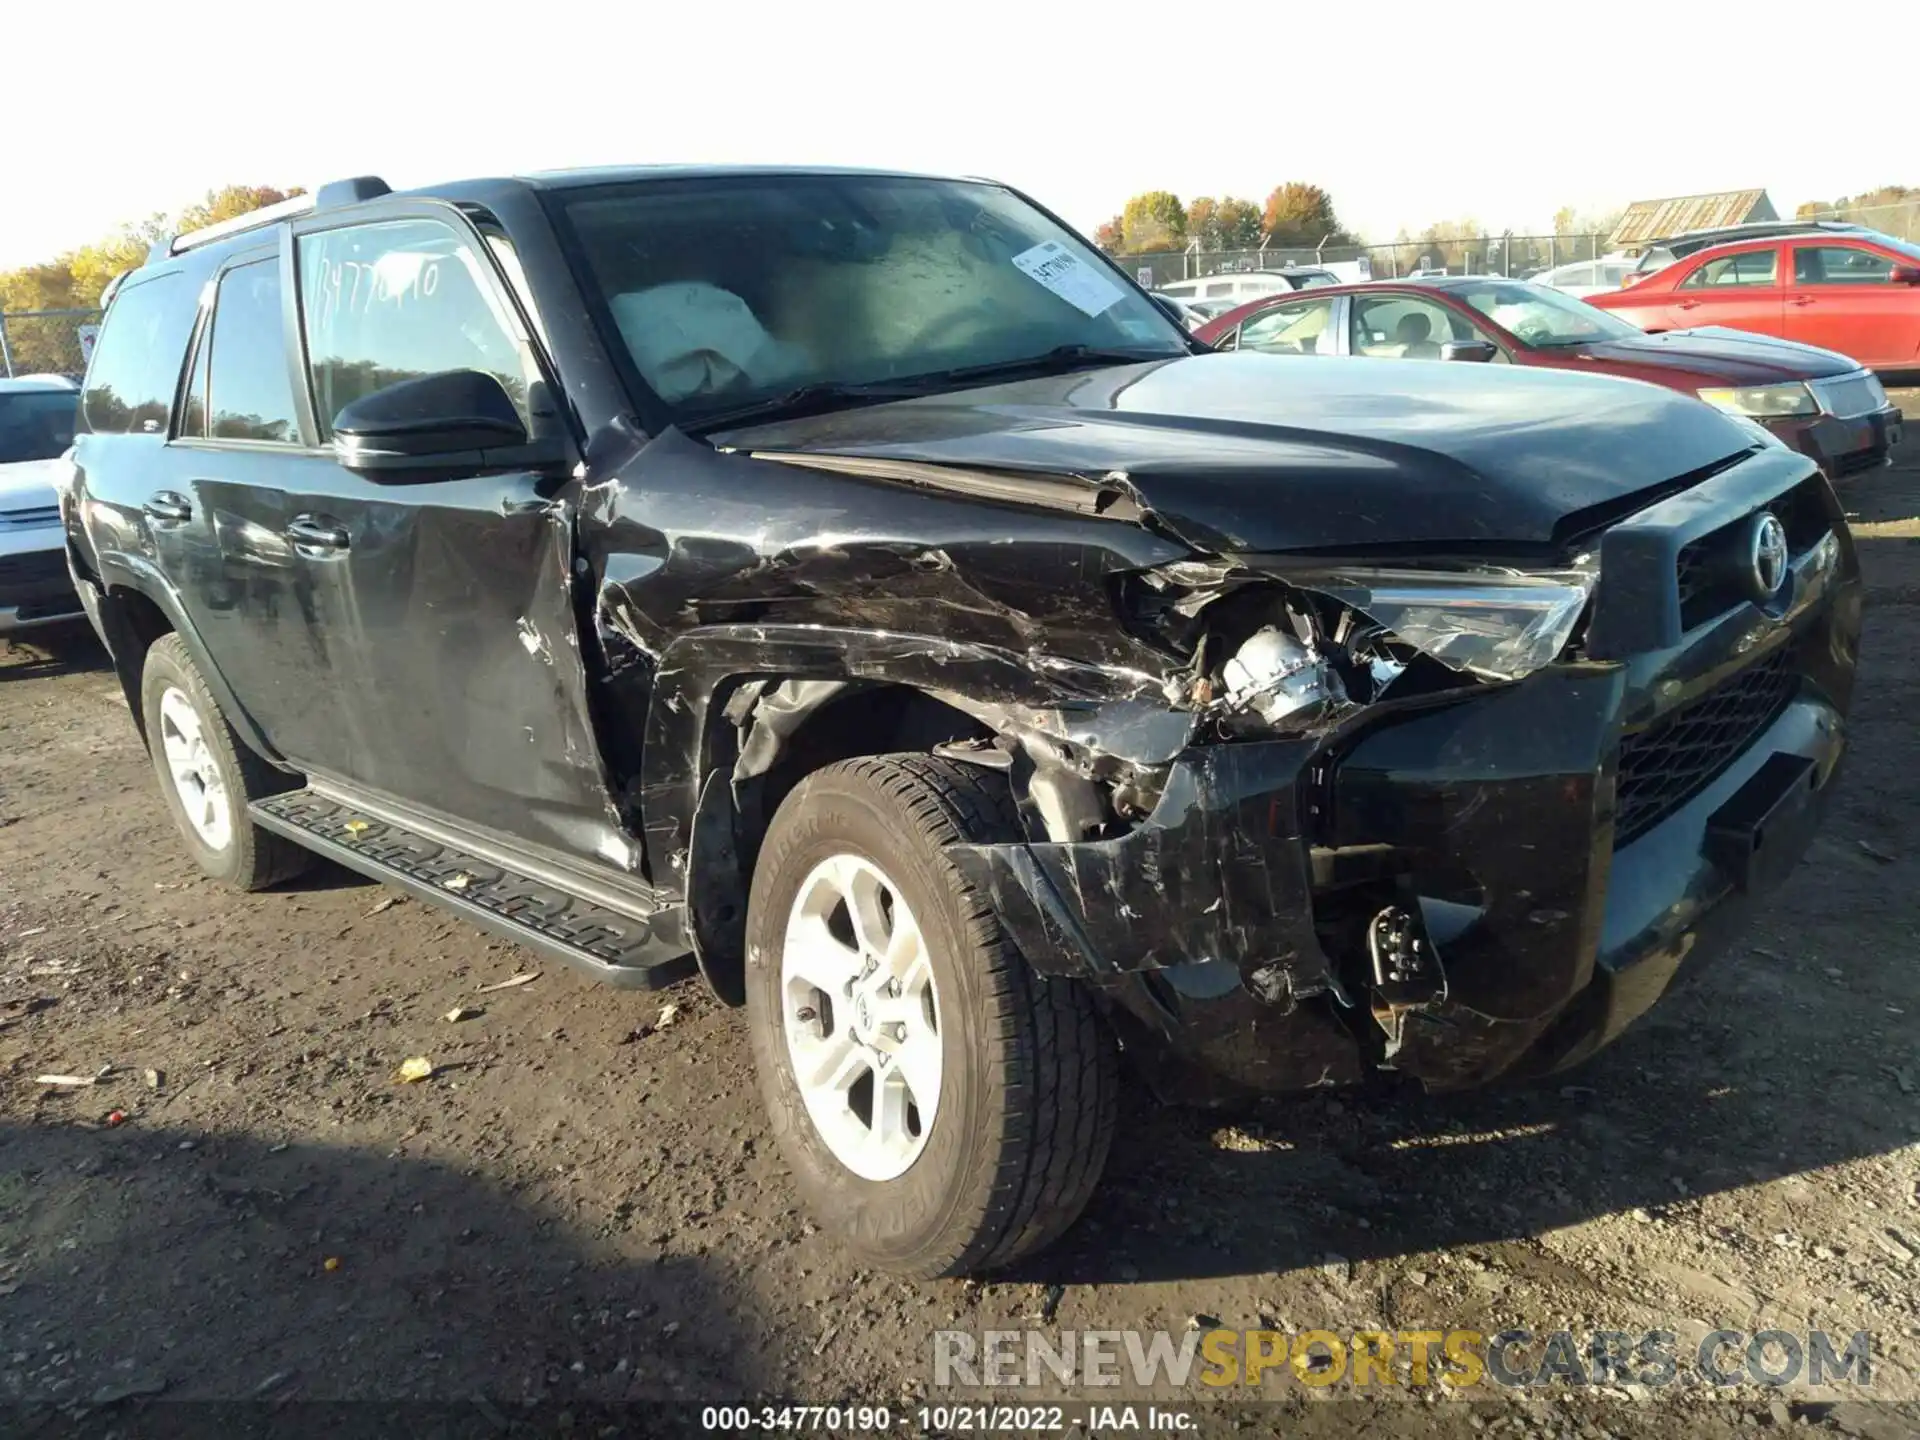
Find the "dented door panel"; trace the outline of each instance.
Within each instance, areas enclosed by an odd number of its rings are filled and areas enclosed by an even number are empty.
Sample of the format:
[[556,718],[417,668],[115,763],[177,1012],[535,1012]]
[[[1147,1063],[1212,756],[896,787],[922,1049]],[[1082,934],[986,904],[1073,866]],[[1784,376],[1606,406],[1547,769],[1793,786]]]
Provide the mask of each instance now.
[[318,648],[329,658],[327,677],[340,701],[339,729],[314,768],[441,815],[631,872],[639,860],[610,798],[588,709],[586,677],[572,604],[573,513],[553,482],[525,472],[381,486],[327,464],[326,484],[292,498],[292,508],[339,524],[348,543],[341,549],[304,554],[301,561],[312,576]]

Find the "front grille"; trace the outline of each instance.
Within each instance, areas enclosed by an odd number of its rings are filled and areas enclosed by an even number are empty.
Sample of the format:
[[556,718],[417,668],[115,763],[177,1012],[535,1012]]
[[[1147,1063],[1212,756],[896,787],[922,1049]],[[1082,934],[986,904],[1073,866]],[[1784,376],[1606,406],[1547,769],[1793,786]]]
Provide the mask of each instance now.
[[[1751,516],[1746,516],[1681,548],[1675,567],[1682,631],[1690,630],[1722,614],[1749,597],[1738,551]],[[1831,528],[1822,479],[1815,475],[1762,507],[1780,518],[1786,531],[1790,555],[1797,560],[1821,540]]]
[[1810,382],[1811,386],[1826,412],[1841,418],[1853,418],[1873,413],[1887,405],[1886,392],[1878,380],[1870,374],[1862,372],[1833,379]]
[[60,514],[57,504],[0,511],[0,529],[17,530],[37,528],[59,524]]
[[64,549],[57,548],[0,558],[0,605],[11,606],[28,604],[33,601],[71,595],[72,587]]
[[1616,785],[1615,846],[1622,847],[1659,824],[1718,777],[1788,705],[1799,683],[1789,649],[1782,647],[1766,659],[1746,667],[1707,693],[1664,715],[1643,730],[1623,737],[1620,745]]

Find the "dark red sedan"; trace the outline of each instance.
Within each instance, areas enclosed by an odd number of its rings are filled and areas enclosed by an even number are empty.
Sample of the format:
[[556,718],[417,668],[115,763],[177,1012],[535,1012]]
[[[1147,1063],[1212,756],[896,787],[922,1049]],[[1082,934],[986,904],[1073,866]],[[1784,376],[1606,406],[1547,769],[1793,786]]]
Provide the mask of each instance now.
[[1862,365],[1882,372],[1920,369],[1920,245],[1868,230],[1780,236],[1721,244],[1695,252],[1627,288],[1592,297],[1592,303],[1650,332],[1704,325],[1721,325],[1823,347],[1851,356]]
[[1496,277],[1470,276],[1373,283],[1262,298],[1217,317],[1194,333],[1217,348],[1259,350],[1267,353],[1400,360],[1451,360],[1544,367],[1633,378],[1692,393],[1721,408],[1749,416],[1816,460],[1835,478],[1882,464],[1901,433],[1901,412],[1890,404],[1881,382],[1855,360],[1831,350],[1718,327],[1650,334],[1583,301],[1548,288]]

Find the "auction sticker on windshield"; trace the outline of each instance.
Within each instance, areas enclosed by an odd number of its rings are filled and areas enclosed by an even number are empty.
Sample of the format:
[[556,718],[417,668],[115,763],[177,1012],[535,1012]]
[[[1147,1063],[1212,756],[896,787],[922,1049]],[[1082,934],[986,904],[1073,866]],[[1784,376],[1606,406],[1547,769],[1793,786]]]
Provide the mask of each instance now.
[[1012,257],[1012,263],[1026,274],[1064,299],[1089,316],[1097,316],[1117,302],[1123,294],[1118,287],[1056,242],[1046,241]]

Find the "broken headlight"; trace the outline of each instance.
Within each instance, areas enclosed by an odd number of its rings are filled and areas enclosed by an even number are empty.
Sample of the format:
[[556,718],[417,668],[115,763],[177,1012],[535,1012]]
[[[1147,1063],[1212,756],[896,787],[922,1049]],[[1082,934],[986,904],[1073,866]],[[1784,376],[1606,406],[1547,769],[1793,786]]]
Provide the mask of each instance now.
[[1592,593],[1598,570],[1585,556],[1570,569],[1541,572],[1502,571],[1454,572],[1428,570],[1354,569],[1327,576],[1314,586],[1368,617],[1408,645],[1450,667],[1490,679],[1514,680],[1550,664],[1568,644]]

